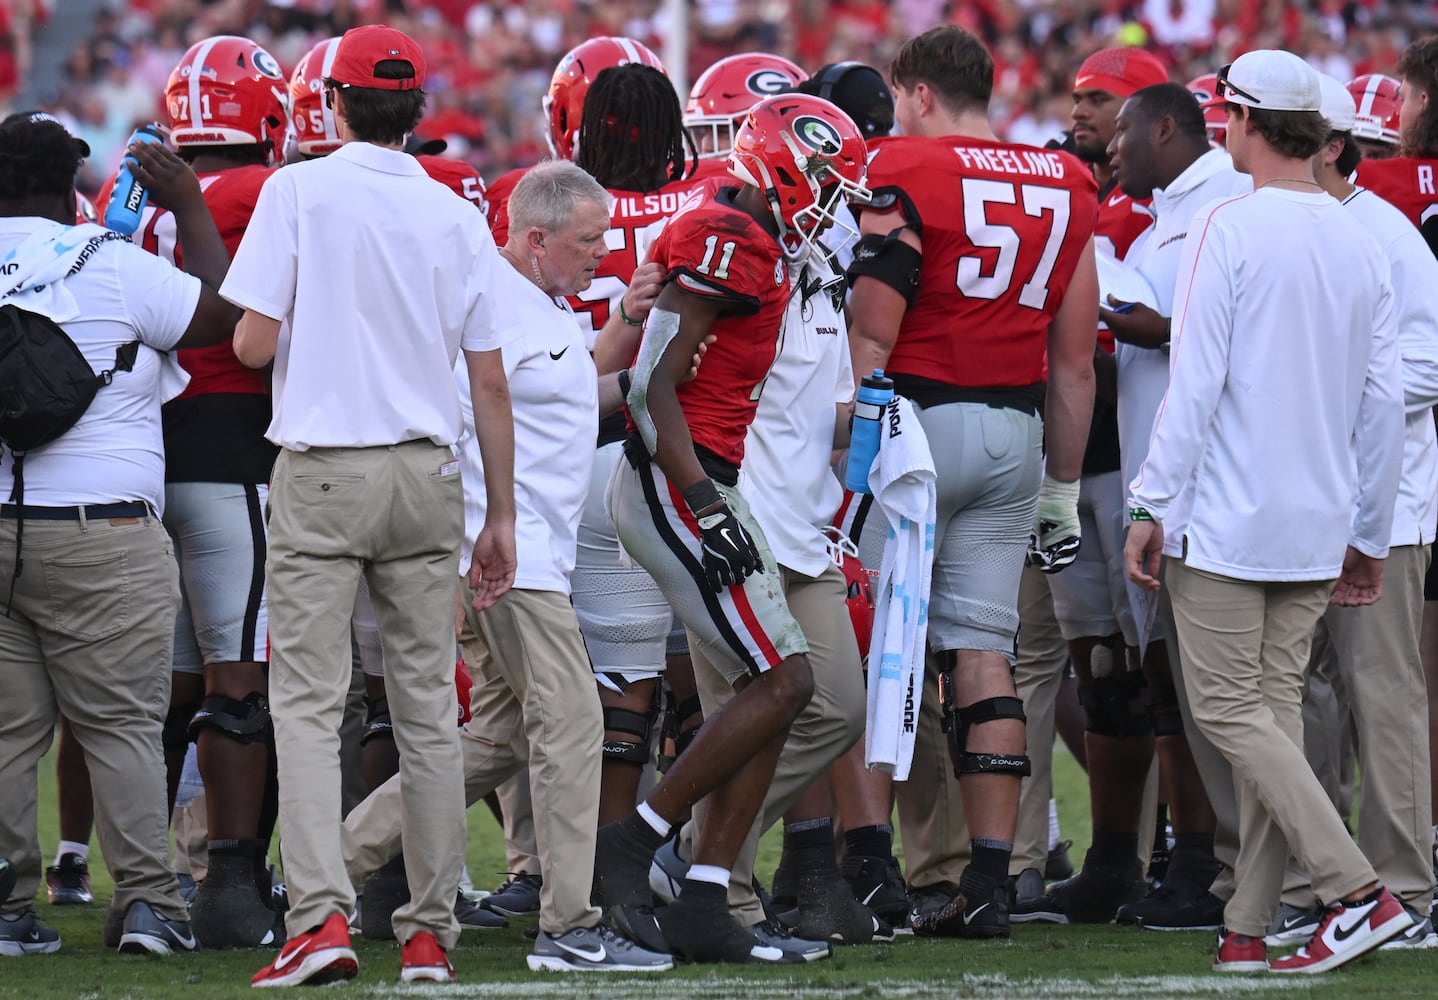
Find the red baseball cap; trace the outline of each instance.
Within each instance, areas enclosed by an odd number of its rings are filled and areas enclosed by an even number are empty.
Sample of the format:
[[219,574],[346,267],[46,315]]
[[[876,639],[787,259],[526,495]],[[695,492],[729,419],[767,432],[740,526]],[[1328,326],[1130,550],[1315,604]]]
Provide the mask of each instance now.
[[[348,30],[340,39],[328,77],[343,86],[396,91],[418,89],[423,87],[426,65],[422,49],[416,41],[397,29],[383,25],[369,25]],[[398,78],[376,76],[375,70],[381,62],[409,63],[411,75]]]
[[1127,98],[1142,88],[1169,82],[1169,73],[1164,64],[1153,54],[1138,48],[1124,47],[1099,50],[1087,58],[1080,67],[1074,83],[1074,89],[1094,89],[1109,92],[1120,98]]

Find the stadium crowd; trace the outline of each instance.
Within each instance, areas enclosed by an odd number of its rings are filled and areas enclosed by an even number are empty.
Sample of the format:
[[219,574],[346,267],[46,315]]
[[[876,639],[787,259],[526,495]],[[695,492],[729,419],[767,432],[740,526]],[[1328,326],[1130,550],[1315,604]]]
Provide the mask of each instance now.
[[[697,78],[681,96],[650,44],[665,30],[659,11],[637,7],[156,3],[107,12],[69,64],[77,88],[0,120],[0,441],[0,579],[10,580],[0,645],[9,683],[0,742],[0,957],[52,954],[63,944],[35,906],[88,903],[92,829],[116,884],[101,933],[122,954],[244,948],[274,953],[251,984],[279,988],[355,977],[351,935],[399,940],[401,981],[450,981],[457,937],[534,916],[531,970],[664,972],[677,961],[804,964],[902,933],[985,941],[1030,921],[1217,933],[1217,972],[1322,973],[1381,948],[1435,948],[1434,691],[1438,681],[1438,432],[1438,44],[1408,7],[1174,4],[1045,6],[699,5],[691,32]],[[1052,750],[1061,737],[1088,770],[1094,838],[1075,873],[1051,802]],[[464,891],[465,809],[483,800],[502,822],[512,877],[490,894]],[[36,767],[58,731],[61,840],[48,867],[37,839]],[[779,823],[784,853],[771,878],[754,870],[759,836]]]

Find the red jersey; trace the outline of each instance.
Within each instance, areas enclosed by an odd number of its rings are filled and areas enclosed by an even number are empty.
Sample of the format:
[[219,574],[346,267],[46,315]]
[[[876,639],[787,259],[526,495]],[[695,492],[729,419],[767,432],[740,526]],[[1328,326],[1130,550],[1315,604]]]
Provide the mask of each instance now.
[[[1146,209],[1152,199],[1137,200],[1125,195],[1115,183],[1110,194],[1099,203],[1094,235],[1097,253],[1109,253],[1116,260],[1125,260],[1133,244],[1153,223],[1153,217]],[[1098,343],[1109,355],[1114,353],[1115,343],[1111,332],[1106,327],[1098,330]]]
[[689,200],[665,225],[650,249],[649,258],[664,266],[668,279],[690,294],[723,301],[729,307],[711,327],[716,339],[709,347],[695,379],[678,387],[677,395],[694,442],[737,468],[742,461],[746,431],[753,419],[764,382],[782,347],[784,318],[790,290],[787,265],[777,240],[755,218],[732,204],[732,187]]
[[1438,225],[1428,220],[1438,219],[1438,159],[1405,157],[1397,157],[1384,160],[1363,160],[1358,167],[1356,183],[1372,191],[1402,211],[1416,227]]
[[905,313],[887,371],[967,388],[1018,388],[1042,382],[1048,331],[1095,225],[1098,187],[1088,167],[1067,152],[953,135],[945,138],[895,137],[871,141],[867,186],[879,196],[895,193],[906,220],[924,242],[917,297]]
[[[591,285],[583,292],[568,299],[590,348],[620,301],[641,261],[648,259],[647,252],[661,224],[674,215],[690,196],[716,174],[714,168],[704,165],[712,161],[700,161],[700,168],[688,178],[669,182],[652,191],[642,192],[617,188],[608,189],[612,225],[605,237],[609,253],[599,265]],[[496,244],[502,246],[508,239],[507,200],[524,171],[516,170],[503,175],[489,191],[489,219]]]
[[[276,168],[258,165],[249,165],[199,173],[199,180],[206,203],[229,253],[233,257],[249,224],[261,187]],[[190,382],[179,398],[188,398],[208,393],[241,393],[269,395],[268,381],[264,373],[246,367],[235,357],[231,338],[205,348],[184,349],[177,352],[178,361],[190,375]],[[132,238],[146,250],[181,266],[182,260],[174,216],[167,210],[158,208],[151,203],[144,210],[140,226]],[[110,177],[100,194],[96,208],[102,219],[112,193],[115,177]]]
[[484,181],[475,168],[467,162],[456,158],[431,155],[418,155],[416,160],[431,178],[444,184],[461,197],[471,202],[488,216],[489,209]]

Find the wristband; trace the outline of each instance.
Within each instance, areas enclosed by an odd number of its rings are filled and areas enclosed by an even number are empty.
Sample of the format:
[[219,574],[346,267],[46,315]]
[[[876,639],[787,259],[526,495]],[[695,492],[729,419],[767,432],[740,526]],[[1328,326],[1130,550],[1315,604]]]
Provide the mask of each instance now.
[[622,396],[626,401],[630,391],[632,384],[631,374],[629,369],[622,369],[617,374],[617,384]]
[[705,478],[684,489],[682,493],[684,499],[691,512],[697,515],[700,511],[719,503],[723,503],[724,499],[711,479]]
[[1131,522],[1137,522],[1142,521],[1153,522],[1154,518],[1148,510],[1140,506],[1133,506],[1129,508],[1129,515]]
[[625,311],[622,296],[619,302],[619,313],[622,320],[625,324],[634,327],[641,327],[644,323],[644,319],[636,320],[629,317]]

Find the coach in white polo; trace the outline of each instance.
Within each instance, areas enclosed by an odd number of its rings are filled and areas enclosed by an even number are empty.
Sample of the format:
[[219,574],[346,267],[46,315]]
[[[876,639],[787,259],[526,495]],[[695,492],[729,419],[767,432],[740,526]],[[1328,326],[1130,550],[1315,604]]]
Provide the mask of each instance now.
[[385,652],[387,692],[401,755],[406,857],[412,900],[393,915],[408,970],[411,940],[427,931],[447,950],[459,936],[452,906],[466,844],[460,752],[454,718],[454,602],[464,515],[458,460],[452,454],[463,424],[452,372],[459,349],[465,349],[487,486],[487,521],[473,550],[477,606],[490,606],[511,584],[514,572],[513,424],[490,291],[500,260],[481,214],[457,210],[452,191],[429,178],[401,144],[422,110],[424,61],[418,44],[393,28],[370,26],[345,33],[325,84],[344,146],[328,157],[287,167],[267,181],[221,294],[247,310],[233,338],[238,358],[255,368],[274,362],[274,416],[267,436],[281,447],[271,485],[267,576],[271,599],[271,694],[279,771],[282,850],[291,902],[287,923],[290,937],[332,931],[330,920],[347,918],[355,902],[341,853],[338,730],[351,674],[349,624],[360,573],[367,579]]
[[1261,49],[1244,55],[1218,73],[1217,99],[1227,107],[1227,143],[1236,170],[1252,175],[1255,191],[1214,202],[1194,216],[1184,243],[1173,300],[1171,377],[1144,463],[1133,483],[1126,561],[1135,582],[1156,590],[1160,550],[1173,607],[1182,668],[1196,725],[1231,763],[1238,781],[1240,830],[1234,894],[1227,904],[1215,968],[1232,972],[1270,968],[1262,940],[1278,902],[1289,848],[1312,877],[1315,892],[1329,904],[1312,939],[1297,954],[1274,960],[1274,972],[1322,972],[1370,950],[1412,923],[1353,843],[1303,755],[1300,701],[1313,630],[1330,599],[1348,605],[1372,604],[1380,595],[1401,465],[1403,406],[1389,270],[1381,249],[1351,214],[1317,184],[1309,160],[1328,139],[1317,72],[1292,53]]

